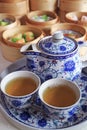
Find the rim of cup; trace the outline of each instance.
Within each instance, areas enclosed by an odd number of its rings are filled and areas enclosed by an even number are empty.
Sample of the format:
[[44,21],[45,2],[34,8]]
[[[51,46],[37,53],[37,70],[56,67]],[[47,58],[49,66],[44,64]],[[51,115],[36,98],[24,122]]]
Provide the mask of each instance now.
[[[47,106],[56,110],[58,109],[62,110],[67,109],[69,109],[73,107],[78,104],[81,99],[81,91],[78,85],[74,82],[73,81],[61,78],[53,78],[55,79],[50,79],[41,84],[41,85],[38,92],[39,97],[42,102]],[[43,96],[44,89],[45,91],[47,88],[48,87],[60,85],[64,85],[65,81],[67,84],[68,86],[69,84],[69,88],[71,83],[71,89],[73,85],[73,89],[75,93],[77,96],[77,100],[75,101],[76,102],[71,105],[64,107],[59,107],[51,105],[45,102],[47,101],[44,101]],[[61,81],[61,83],[60,84],[57,82]]]
[[[41,84],[41,80],[40,79],[35,73],[28,71],[22,70],[24,71],[15,71],[8,74],[2,79],[0,84],[1,90],[6,96],[16,98],[22,98],[26,96],[30,96],[36,92],[37,92]],[[28,94],[26,94],[22,96],[15,96],[8,94],[5,92],[5,88],[7,84],[8,83],[12,80],[16,78],[21,78],[22,77],[28,77],[29,79],[29,77],[33,79],[34,79],[35,83],[36,81],[37,87],[33,92],[32,92]]]

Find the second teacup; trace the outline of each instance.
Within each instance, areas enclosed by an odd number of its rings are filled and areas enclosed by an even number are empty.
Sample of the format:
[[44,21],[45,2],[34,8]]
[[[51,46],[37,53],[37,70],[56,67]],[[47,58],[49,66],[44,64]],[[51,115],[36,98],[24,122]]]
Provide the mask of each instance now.
[[[39,94],[39,97],[44,105],[45,108],[47,108],[49,113],[52,114],[56,112],[57,117],[60,113],[66,113],[64,112],[68,113],[69,112],[78,105],[81,98],[81,93],[80,89],[77,84],[69,80],[64,79],[60,78],[54,78],[56,79],[51,79],[45,82],[40,86],[38,94]],[[67,113],[66,115],[68,115]]]

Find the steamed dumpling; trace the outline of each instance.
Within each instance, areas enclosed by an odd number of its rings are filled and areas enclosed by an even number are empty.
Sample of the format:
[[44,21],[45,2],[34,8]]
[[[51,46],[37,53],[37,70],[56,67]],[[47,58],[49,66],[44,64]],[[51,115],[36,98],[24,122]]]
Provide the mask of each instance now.
[[22,44],[26,43],[25,42],[24,38],[22,38],[18,40],[17,39],[16,43]]
[[26,42],[27,42],[31,41],[35,39],[34,33],[30,31],[26,32],[23,34],[23,36],[24,38]]
[[22,44],[26,43],[35,39],[35,36],[33,32],[29,31],[28,32],[20,33],[17,34],[10,38],[10,42],[11,41],[14,43],[18,43]]

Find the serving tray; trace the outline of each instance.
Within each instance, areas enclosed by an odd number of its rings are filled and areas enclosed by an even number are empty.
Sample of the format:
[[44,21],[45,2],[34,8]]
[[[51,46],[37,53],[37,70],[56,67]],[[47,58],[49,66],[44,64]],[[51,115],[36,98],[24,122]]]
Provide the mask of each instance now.
[[[82,93],[82,97],[79,104],[78,103],[78,107],[73,109],[72,112],[70,112],[68,116],[65,114],[63,114],[57,117],[56,114],[50,114],[49,111],[47,115],[47,112],[45,113],[46,110],[43,109],[41,102],[38,96],[38,94],[35,99],[32,100],[29,104],[30,107],[28,108],[19,110],[12,107],[8,105],[3,94],[2,94],[0,90],[0,108],[5,117],[10,120],[10,122],[16,126],[17,127],[23,130],[50,130],[48,129],[57,130],[61,129],[63,130],[76,129],[81,126],[85,124],[83,123],[87,123],[87,88],[87,79],[86,75],[80,74],[79,76],[75,77],[76,78],[72,81],[75,82],[79,85],[80,88]],[[9,66],[0,74],[0,80],[6,75],[11,72],[19,70],[27,70],[26,63],[26,59],[24,58],[22,59],[21,59]]]

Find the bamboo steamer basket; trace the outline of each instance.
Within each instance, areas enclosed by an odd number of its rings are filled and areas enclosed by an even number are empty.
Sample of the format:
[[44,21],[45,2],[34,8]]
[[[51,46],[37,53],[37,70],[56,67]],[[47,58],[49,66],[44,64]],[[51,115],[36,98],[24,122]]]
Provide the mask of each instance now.
[[[82,16],[86,16],[87,18],[87,12],[80,12],[76,11],[78,12],[70,12],[65,15],[65,18],[66,22],[71,23],[73,23],[81,25],[85,27],[87,31],[87,20],[86,22],[82,21],[81,20]],[[76,17],[77,19],[76,21],[73,17]]]
[[77,38],[74,39],[78,42],[79,41],[86,41],[86,30],[83,26],[74,24],[72,23],[59,23],[54,25],[53,25],[51,29],[51,36],[54,32],[59,31],[66,30],[70,30],[81,34],[81,36]]
[[14,15],[23,15],[27,13],[27,11],[29,11],[28,1],[26,0],[22,0],[18,1],[20,0],[17,1],[15,0],[15,2],[11,1],[13,2],[11,2],[7,0],[9,2],[4,1],[2,2],[1,0],[0,5],[0,13],[6,13]]
[[14,27],[20,25],[20,23],[16,18],[15,16],[2,13],[0,13],[0,20],[3,19],[5,19],[6,18],[11,20],[12,22],[12,23],[5,26],[0,26],[0,32],[1,32]]
[[[56,24],[54,23],[59,23],[60,21],[60,20],[56,13],[52,11],[33,11],[29,12],[26,16],[26,21],[25,19],[26,23],[26,24],[30,25],[35,26],[38,28],[42,29],[46,34],[47,36],[48,34],[49,36],[52,25]],[[53,18],[52,19],[52,20],[47,21],[43,22],[36,21],[32,19],[32,17],[37,16],[41,16],[42,15],[46,15]]]
[[65,14],[69,12],[76,11],[87,12],[87,0],[60,0],[59,6],[60,12],[60,16],[61,22],[65,22]]
[[[33,43],[31,44],[36,43],[40,40],[40,39],[44,37],[44,35],[45,35],[43,31],[37,28],[28,26],[29,25],[21,25],[21,26],[13,28],[14,29],[9,29],[3,32],[2,34],[2,38],[5,44],[9,45],[13,47],[13,46],[19,48],[23,46],[25,44]],[[34,33],[35,37],[35,39],[29,42],[24,43],[20,43],[19,45],[19,43],[15,43],[14,45],[14,43],[10,41],[10,38],[14,36],[19,33],[23,33],[28,31],[30,31]]]
[[28,31],[32,31],[35,35],[35,39],[33,41],[25,43],[28,44],[32,43],[30,44],[36,43],[42,38],[43,38],[45,34],[43,33],[45,32],[43,32],[39,29],[32,27],[30,27],[26,25],[21,25],[20,27],[16,27],[12,29],[9,29],[3,32],[2,35],[2,42],[1,43],[2,53],[5,58],[10,61],[15,61],[24,56],[21,54],[20,49],[24,44],[20,44],[16,43],[15,44],[12,42],[8,40],[8,39],[16,34],[21,33]]
[[23,56],[20,52],[20,48],[18,48],[7,45],[2,41],[1,42],[1,49],[3,57],[7,60],[13,62],[23,57],[24,55]]
[[4,26],[0,26],[0,41],[1,39],[2,32],[8,29],[15,28],[13,27],[20,26],[20,21],[18,19],[17,20],[15,16],[6,14],[0,13],[0,19],[5,19],[6,18],[11,20],[13,22],[9,24]]
[[58,1],[59,0],[30,0],[30,11],[40,10],[44,10],[55,11],[57,7]]

